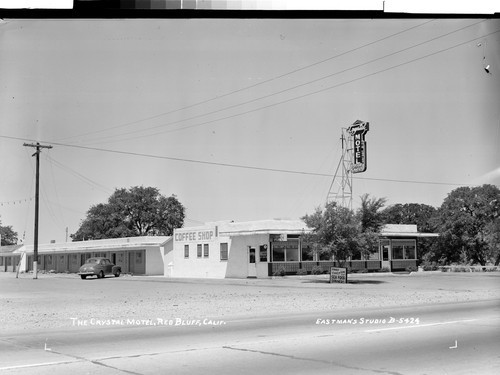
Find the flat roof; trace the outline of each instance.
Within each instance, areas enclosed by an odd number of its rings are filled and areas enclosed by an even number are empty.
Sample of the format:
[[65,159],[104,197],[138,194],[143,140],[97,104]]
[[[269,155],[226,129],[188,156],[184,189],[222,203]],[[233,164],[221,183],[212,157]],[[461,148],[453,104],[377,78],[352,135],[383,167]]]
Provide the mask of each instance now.
[[440,235],[436,233],[428,233],[418,232],[417,225],[411,224],[410,225],[406,224],[387,224],[382,227],[380,232],[380,236],[387,237],[420,237],[418,238],[427,237],[437,237]]
[[[43,253],[54,252],[69,252],[73,251],[98,250],[104,251],[108,249],[142,247],[160,246],[164,245],[171,237],[167,236],[143,236],[139,237],[132,237],[96,240],[80,241],[58,243],[40,244],[38,246],[38,251]],[[24,252],[32,253],[34,250],[34,245],[24,245],[24,249],[18,249],[15,253]]]
[[14,252],[19,249],[23,247],[24,245],[20,244],[22,245],[8,245],[0,246],[0,254],[9,254]]
[[232,235],[247,235],[263,233],[264,234],[299,234],[311,231],[302,220],[291,220],[272,219],[268,220],[251,221],[241,222],[219,222],[211,223],[209,224],[218,226],[219,234]]

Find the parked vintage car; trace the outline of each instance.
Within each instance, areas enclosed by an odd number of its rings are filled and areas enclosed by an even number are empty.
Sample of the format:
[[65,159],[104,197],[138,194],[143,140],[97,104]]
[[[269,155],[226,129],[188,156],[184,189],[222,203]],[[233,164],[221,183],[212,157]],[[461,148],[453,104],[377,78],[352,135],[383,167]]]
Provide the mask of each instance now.
[[80,267],[78,274],[80,275],[82,279],[86,279],[87,276],[91,276],[95,275],[98,278],[102,278],[106,275],[114,275],[115,277],[119,277],[121,273],[121,267],[116,265],[112,263],[109,259],[100,257],[96,257],[87,259],[86,263]]

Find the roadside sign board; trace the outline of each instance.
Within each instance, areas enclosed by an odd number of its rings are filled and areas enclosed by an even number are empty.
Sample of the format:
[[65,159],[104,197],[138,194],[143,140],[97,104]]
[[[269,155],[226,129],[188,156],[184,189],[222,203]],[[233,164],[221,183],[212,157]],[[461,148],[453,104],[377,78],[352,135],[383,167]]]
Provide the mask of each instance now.
[[330,283],[347,283],[347,268],[334,267],[330,267]]

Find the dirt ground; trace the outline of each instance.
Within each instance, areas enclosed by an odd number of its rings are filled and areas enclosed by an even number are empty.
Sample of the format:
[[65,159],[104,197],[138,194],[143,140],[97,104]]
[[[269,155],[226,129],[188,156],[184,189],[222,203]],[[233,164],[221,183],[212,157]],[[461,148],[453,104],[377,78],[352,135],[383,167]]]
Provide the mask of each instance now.
[[408,275],[384,274],[370,274],[350,275],[349,284],[328,284],[326,275],[314,276],[294,276],[270,279],[226,279],[222,280],[202,279],[174,279],[152,276],[133,276],[123,275],[118,278],[111,277],[82,280],[75,274],[39,274],[36,280],[29,274],[20,274],[18,279],[14,273],[0,273],[0,327],[3,334],[33,330],[64,329],[74,326],[76,321],[134,319],[138,320],[159,319],[209,319],[220,320],[238,317],[246,317],[301,312],[319,312],[399,306],[494,299],[500,299],[500,273],[459,273],[421,272]]

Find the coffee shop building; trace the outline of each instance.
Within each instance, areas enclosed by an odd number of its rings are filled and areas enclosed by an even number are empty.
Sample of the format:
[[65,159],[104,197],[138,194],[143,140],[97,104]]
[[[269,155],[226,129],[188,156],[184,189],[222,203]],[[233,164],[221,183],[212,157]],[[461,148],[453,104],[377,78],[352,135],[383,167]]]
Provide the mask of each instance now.
[[418,261],[417,243],[419,238],[438,236],[431,233],[418,233],[416,225],[385,225],[379,234],[379,247],[367,258],[355,256],[343,262],[312,252],[312,246],[303,240],[303,235],[311,231],[302,220],[264,220],[245,222],[217,222],[198,227],[176,229],[164,257],[164,273],[165,277],[212,278],[268,278],[282,271],[290,276],[299,272],[327,272],[331,266],[342,266],[354,271],[399,271],[411,269],[417,269]]

